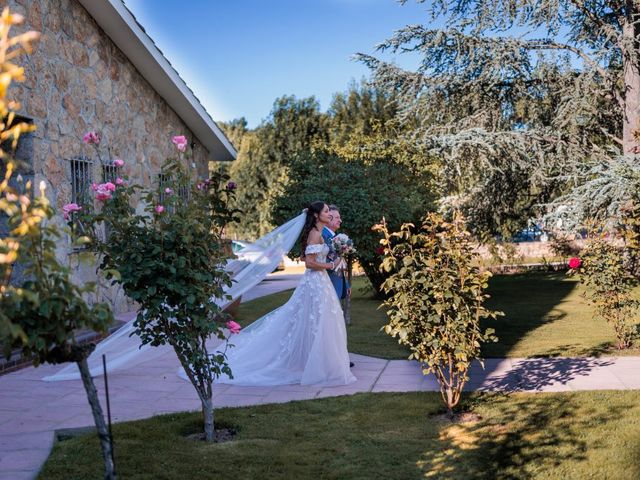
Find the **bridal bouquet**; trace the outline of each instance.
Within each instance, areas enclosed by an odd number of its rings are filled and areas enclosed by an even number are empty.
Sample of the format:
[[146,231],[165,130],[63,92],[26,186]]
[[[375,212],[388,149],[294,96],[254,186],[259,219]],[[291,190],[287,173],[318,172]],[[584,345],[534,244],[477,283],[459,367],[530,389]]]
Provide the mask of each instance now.
[[[355,254],[356,250],[351,239],[345,234],[340,233],[333,237],[331,241],[333,250],[337,256],[342,257],[349,256]],[[341,260],[334,270],[339,271],[346,269],[346,262],[341,257]]]

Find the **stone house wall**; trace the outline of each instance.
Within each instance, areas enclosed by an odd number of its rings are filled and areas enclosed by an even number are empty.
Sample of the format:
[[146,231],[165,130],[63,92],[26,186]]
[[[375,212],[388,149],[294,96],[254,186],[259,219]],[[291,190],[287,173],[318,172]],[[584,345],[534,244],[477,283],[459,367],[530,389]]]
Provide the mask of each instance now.
[[[124,172],[135,182],[150,187],[157,185],[159,169],[164,160],[176,153],[170,137],[183,134],[193,143],[194,174],[203,179],[207,174],[209,154],[177,115],[148,83],[76,0],[0,0],[2,7],[6,4],[15,12],[25,16],[25,24],[14,30],[13,34],[28,30],[41,31],[41,38],[33,54],[19,58],[19,63],[25,67],[26,81],[11,87],[9,97],[22,103],[20,114],[32,120],[38,129],[31,135],[31,156],[28,167],[36,186],[42,180],[46,181],[48,197],[57,210],[72,200],[71,159],[91,159],[90,171],[94,182],[103,182],[102,162],[120,158],[125,161]],[[96,280],[95,265],[77,265],[67,239],[60,247],[59,256],[68,258],[74,268],[78,282]],[[100,296],[111,301],[117,313],[132,308],[121,293],[111,288],[103,288]],[[82,137],[89,130],[98,131],[102,137],[99,156],[92,147],[83,144]]]

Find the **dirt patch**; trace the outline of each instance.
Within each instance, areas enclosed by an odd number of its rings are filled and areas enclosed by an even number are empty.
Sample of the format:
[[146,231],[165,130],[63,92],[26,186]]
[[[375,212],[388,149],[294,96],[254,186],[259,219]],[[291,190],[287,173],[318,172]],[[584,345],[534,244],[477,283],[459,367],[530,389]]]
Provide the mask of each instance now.
[[[222,443],[233,440],[237,434],[236,430],[229,428],[217,428],[214,433],[214,443]],[[188,439],[196,441],[205,441],[205,434],[202,432],[187,435]]]
[[473,424],[477,423],[482,420],[481,416],[475,413],[471,412],[461,412],[459,413],[455,413],[452,418],[445,413],[437,414],[433,416],[434,419],[442,423],[449,424]]

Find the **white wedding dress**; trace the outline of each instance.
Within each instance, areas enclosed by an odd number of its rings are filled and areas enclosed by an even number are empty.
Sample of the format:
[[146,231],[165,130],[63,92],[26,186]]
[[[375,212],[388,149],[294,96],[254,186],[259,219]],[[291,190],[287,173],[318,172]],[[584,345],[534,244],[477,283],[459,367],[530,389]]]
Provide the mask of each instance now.
[[[350,372],[345,323],[342,310],[336,293],[326,271],[306,269],[299,284],[286,304],[262,317],[238,334],[231,337],[230,342],[235,346],[227,350],[228,362],[233,374],[233,380],[226,375],[215,382],[249,386],[266,386],[292,384],[333,386],[350,384],[357,379]],[[318,261],[324,262],[329,251],[329,246],[317,244],[306,247],[306,254],[317,254]]]

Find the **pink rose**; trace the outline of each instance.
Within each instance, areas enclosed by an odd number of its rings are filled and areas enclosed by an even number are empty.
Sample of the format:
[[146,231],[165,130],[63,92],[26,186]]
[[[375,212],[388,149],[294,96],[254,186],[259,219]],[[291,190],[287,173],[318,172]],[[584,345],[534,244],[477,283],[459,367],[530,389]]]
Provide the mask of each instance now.
[[88,131],[83,137],[83,142],[86,144],[93,144],[98,145],[100,142],[100,137],[98,133],[94,131]]
[[70,214],[74,212],[80,211],[83,208],[74,203],[70,203],[63,206],[64,217],[65,221],[70,219]]
[[104,201],[108,200],[112,198],[111,192],[115,191],[116,188],[114,184],[110,182],[107,182],[102,184],[97,185],[93,184],[92,188],[96,193],[96,199],[100,201]]
[[124,161],[121,159],[115,159],[113,163],[114,166],[119,168],[124,166]]
[[96,199],[99,201],[106,201],[112,198],[111,194],[109,193],[97,193],[96,195]]
[[186,150],[187,146],[187,140],[185,136],[183,135],[179,135],[181,136],[175,136],[171,139],[173,143],[180,152],[184,152]]
[[242,327],[236,322],[232,320],[226,323],[226,325],[229,330],[232,334],[239,334]]
[[573,257],[569,259],[568,265],[570,269],[574,270],[579,269],[582,264],[582,262],[580,258],[576,257]]
[[95,192],[97,191],[97,187],[98,187],[96,183],[92,183],[91,185],[91,189]]
[[155,212],[158,214],[162,214],[165,210],[164,206],[160,205],[157,205],[155,208]]
[[119,177],[115,179],[115,184],[119,186],[125,185],[123,184],[125,183],[124,180],[122,178]]
[[167,194],[172,194],[173,192],[174,191],[170,188],[169,187],[165,188],[164,192]]

